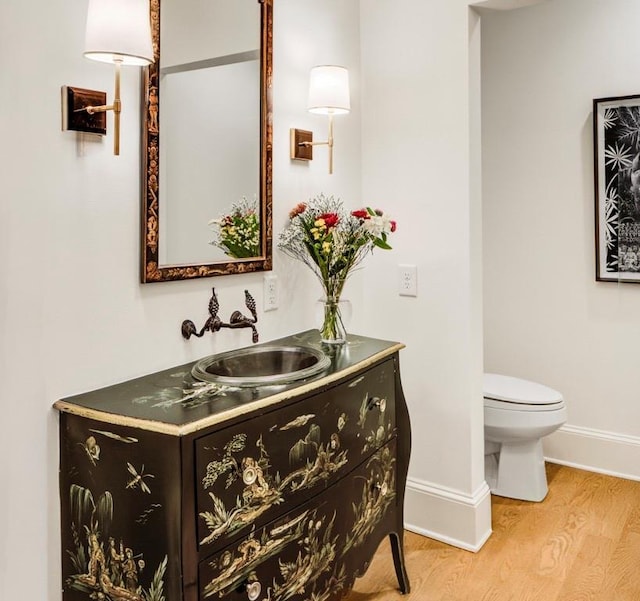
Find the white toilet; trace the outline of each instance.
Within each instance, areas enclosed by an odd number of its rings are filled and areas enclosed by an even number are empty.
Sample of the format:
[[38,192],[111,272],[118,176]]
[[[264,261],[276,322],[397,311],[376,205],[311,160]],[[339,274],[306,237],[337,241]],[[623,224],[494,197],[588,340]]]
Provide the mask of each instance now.
[[541,438],[557,430],[568,418],[562,394],[541,384],[498,374],[484,373],[484,384],[485,478],[493,494],[506,497],[530,501],[542,501],[548,492]]

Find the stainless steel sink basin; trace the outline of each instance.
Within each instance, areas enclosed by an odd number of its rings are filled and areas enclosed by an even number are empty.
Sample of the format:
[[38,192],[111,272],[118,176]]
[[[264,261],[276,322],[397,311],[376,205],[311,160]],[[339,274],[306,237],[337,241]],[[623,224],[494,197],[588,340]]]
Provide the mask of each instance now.
[[330,364],[330,360],[321,350],[304,346],[267,346],[245,348],[209,356],[197,362],[192,369],[192,375],[198,380],[236,387],[249,387],[284,384],[311,377],[326,369]]

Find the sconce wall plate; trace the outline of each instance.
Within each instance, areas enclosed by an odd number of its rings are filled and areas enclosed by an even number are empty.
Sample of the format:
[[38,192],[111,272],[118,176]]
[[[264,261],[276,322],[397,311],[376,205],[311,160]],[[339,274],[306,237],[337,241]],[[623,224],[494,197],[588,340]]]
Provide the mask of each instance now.
[[98,106],[106,104],[106,92],[92,90],[69,86],[62,86],[62,131],[68,130],[99,135],[106,135],[107,131],[106,124],[107,120],[105,112],[89,114],[85,109],[89,106]]
[[311,131],[292,128],[290,130],[290,158],[295,160],[306,161],[313,160],[313,134]]

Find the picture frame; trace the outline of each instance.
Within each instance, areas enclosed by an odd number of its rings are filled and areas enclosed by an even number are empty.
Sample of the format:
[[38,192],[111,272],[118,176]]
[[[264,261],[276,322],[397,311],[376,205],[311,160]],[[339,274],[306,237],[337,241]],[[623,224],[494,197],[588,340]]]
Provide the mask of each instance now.
[[640,283],[640,95],[593,99],[593,105],[596,255],[596,281]]

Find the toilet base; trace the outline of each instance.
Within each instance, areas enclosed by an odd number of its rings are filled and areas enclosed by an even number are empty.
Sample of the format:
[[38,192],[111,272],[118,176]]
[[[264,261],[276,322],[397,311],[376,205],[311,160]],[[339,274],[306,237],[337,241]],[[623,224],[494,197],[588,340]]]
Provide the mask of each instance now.
[[485,478],[490,488],[492,494],[505,497],[536,502],[542,501],[547,495],[548,490],[543,452],[541,439],[501,443],[499,453],[485,455]]

